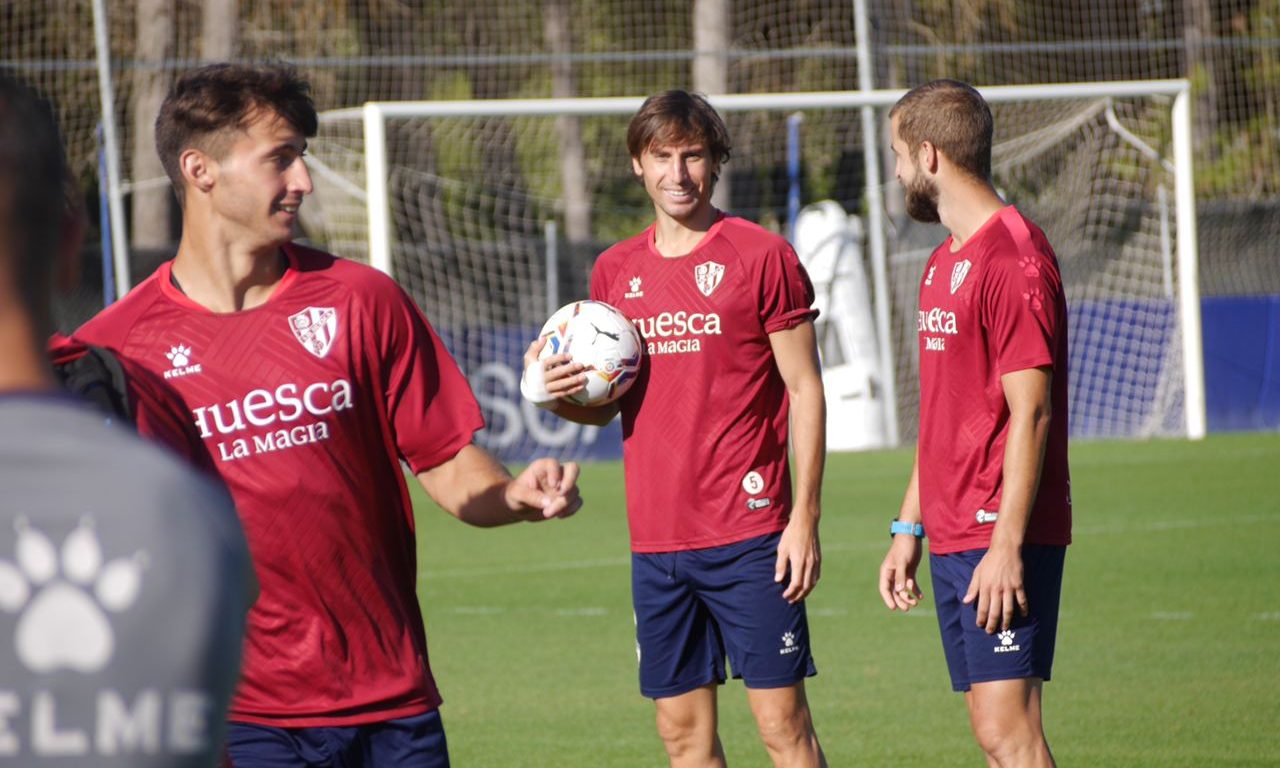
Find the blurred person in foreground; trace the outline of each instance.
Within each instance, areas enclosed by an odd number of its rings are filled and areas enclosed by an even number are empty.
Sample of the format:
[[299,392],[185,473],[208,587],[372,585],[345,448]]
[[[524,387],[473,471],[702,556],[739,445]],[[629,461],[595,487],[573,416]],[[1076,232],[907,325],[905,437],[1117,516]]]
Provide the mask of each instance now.
[[0,754],[24,766],[142,767],[209,766],[217,761],[224,735],[224,716],[238,672],[245,616],[255,591],[248,550],[231,502],[221,487],[166,452],[105,421],[98,410],[60,388],[46,352],[54,274],[74,257],[84,229],[69,218],[63,193],[66,168],[53,111],[29,87],[0,72],[0,362],[0,639]]
[[909,214],[920,222],[940,223],[951,232],[926,263],[919,294],[920,424],[916,460],[897,519],[890,526],[892,543],[879,572],[879,591],[887,608],[908,611],[923,597],[916,579],[924,535],[928,535],[934,602],[953,689],[964,694],[972,729],[990,767],[1054,766],[1042,724],[1042,692],[1052,668],[1066,545],[1070,543],[1071,507],[1067,449],[1067,311],[1057,259],[1042,230],[1001,199],[991,181],[992,112],[979,93],[965,83],[939,79],[911,90],[890,111],[892,147]]

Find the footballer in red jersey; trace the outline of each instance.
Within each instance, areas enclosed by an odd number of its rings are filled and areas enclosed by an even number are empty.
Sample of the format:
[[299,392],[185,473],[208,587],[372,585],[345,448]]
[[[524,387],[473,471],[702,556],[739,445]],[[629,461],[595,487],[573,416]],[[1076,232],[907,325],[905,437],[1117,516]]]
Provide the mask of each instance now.
[[878,591],[889,609],[911,610],[923,597],[915,578],[924,538],[927,534],[936,613],[953,689],[964,693],[975,738],[992,765],[1053,766],[1054,761],[1042,728],[1041,700],[1054,657],[1065,550],[1070,541],[1071,507],[1067,452],[1067,310],[1057,260],[1042,231],[999,197],[991,181],[992,113],[980,94],[965,83],[938,79],[910,91],[889,111],[896,173],[905,190],[908,214],[921,221],[942,223],[951,234],[931,255],[922,277],[916,321],[920,363],[920,426],[915,465],[897,519],[889,526],[893,541],[880,569]]
[[[784,382],[774,363],[769,334],[813,320],[813,289],[795,253],[783,239],[746,220],[720,214],[697,246],[681,258],[664,258],[656,251],[653,226],[601,254],[592,269],[591,298],[617,307],[634,322],[644,341],[644,370],[621,407],[627,475],[627,500],[633,552],[665,552],[713,547],[783,530],[789,519],[792,492],[787,457],[789,411]],[[645,482],[642,478],[663,478],[663,482]]]
[[1046,366],[1055,372],[1050,393],[1051,414],[1038,486],[1024,538],[1026,544],[1061,545],[1070,544],[1071,512],[1067,458],[1067,360],[1066,307],[1056,258],[1042,231],[1010,205],[993,214],[963,245],[954,249],[951,237],[935,250],[926,265],[917,315],[921,390],[919,439],[921,444],[919,476],[922,519],[933,555],[988,548],[1000,508],[1008,407],[999,378],[1007,373]]
[[210,65],[183,76],[165,101],[157,125],[157,146],[183,207],[183,233],[176,258],[79,330],[81,339],[113,349],[154,371],[178,391],[238,506],[260,582],[261,595],[249,616],[242,677],[230,714],[228,756],[233,765],[308,765],[315,750],[341,755],[342,764],[448,766],[448,757],[416,591],[414,523],[402,460],[444,510],[473,525],[490,526],[570,515],[578,508],[577,467],[541,458],[514,479],[471,439],[483,420],[466,380],[423,314],[392,280],[376,270],[290,243],[300,205],[312,187],[302,154],[318,123],[306,82],[285,66]]
[[[716,730],[716,687],[726,680],[726,655],[735,677],[743,678],[764,745],[777,765],[816,766],[825,764],[805,695],[804,680],[815,673],[803,600],[819,579],[818,517],[825,444],[825,405],[813,327],[813,288],[794,251],[783,239],[747,221],[723,214],[710,204],[716,178],[731,149],[724,123],[704,98],[679,90],[648,98],[630,124],[627,141],[634,171],[653,201],[656,219],[651,228],[603,252],[592,269],[591,298],[613,305],[634,322],[645,344],[643,363],[636,384],[616,403],[589,409],[561,399],[583,388],[582,368],[561,353],[538,362],[539,341],[526,353],[527,392],[547,392],[540,404],[575,422],[604,425],[621,411],[641,692],[655,700],[660,732],[673,763],[691,758],[701,765],[722,765],[725,757]],[[787,444],[795,453],[796,481],[792,488]]]
[[[418,602],[412,589],[416,568],[411,507],[398,460],[402,457],[416,474],[455,455],[483,423],[467,383],[426,321],[394,282],[375,270],[298,246],[283,246],[289,265],[271,298],[250,312],[215,313],[193,302],[172,283],[172,265],[167,262],[127,296],[82,327],[79,335],[149,367],[180,392],[238,506],[259,570],[263,592],[250,615],[242,681],[232,708],[233,720],[291,725],[348,724],[373,716],[397,717],[437,706],[440,700],[426,662]],[[281,563],[266,553],[289,553]]]

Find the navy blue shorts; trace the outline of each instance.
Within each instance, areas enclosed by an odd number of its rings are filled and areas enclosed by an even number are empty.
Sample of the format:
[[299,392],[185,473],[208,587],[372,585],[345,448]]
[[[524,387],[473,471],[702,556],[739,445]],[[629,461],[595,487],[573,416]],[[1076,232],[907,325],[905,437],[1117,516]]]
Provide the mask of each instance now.
[[749,688],[777,688],[790,686],[817,673],[810,653],[807,619],[803,602],[791,605],[782,596],[787,583],[774,583],[779,532],[719,547],[667,553],[632,554],[632,579],[641,693],[650,698],[673,697],[726,679],[726,654],[735,678],[741,678]]
[[1015,609],[1014,622],[1009,630],[990,635],[977,625],[977,600],[967,606],[961,602],[968,589],[974,570],[987,550],[981,549],[942,555],[929,555],[936,610],[944,651],[954,691],[969,691],[972,684],[1000,680],[1034,678],[1049,680],[1054,654],[1066,546],[1025,545],[1022,549],[1024,587],[1029,605],[1029,614],[1024,618]]
[[407,768],[449,768],[449,756],[439,709],[419,715],[360,726],[283,728],[238,722],[229,723],[227,752],[232,768],[353,768],[361,766],[403,766]]

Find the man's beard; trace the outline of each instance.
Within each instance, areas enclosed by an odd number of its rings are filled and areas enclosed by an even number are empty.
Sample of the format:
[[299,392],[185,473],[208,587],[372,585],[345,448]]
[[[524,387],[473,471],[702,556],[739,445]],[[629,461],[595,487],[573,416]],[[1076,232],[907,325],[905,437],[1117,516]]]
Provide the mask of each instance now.
[[904,186],[907,213],[914,219],[923,223],[940,223],[938,208],[939,191],[936,183],[926,177],[921,173],[917,172],[912,181]]

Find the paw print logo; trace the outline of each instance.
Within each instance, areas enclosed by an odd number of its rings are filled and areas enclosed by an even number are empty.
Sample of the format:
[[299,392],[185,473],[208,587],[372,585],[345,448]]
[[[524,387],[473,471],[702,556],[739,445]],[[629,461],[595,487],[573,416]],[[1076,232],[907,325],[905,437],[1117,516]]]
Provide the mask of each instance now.
[[138,596],[145,559],[144,553],[103,563],[103,553],[91,520],[85,519],[65,538],[59,552],[47,535],[32,526],[24,517],[14,521],[16,533],[15,562],[0,559],[0,609],[8,613],[21,613],[16,626],[14,646],[22,663],[33,672],[42,673],[64,668],[85,672],[98,671],[109,661],[114,650],[114,634],[105,612],[120,612],[132,606]]
[[1009,646],[1013,644],[1015,633],[1013,630],[1004,630],[997,634],[1002,646]]
[[630,290],[633,292],[639,291],[642,282],[640,277],[634,277],[630,279],[629,284]]
[[1036,287],[1032,287],[1023,293],[1023,297],[1032,309],[1038,311],[1043,308],[1043,300],[1041,290]]
[[783,634],[781,639],[785,647],[789,648],[795,646],[795,638],[793,633],[788,631]]
[[190,347],[180,344],[173,347],[166,355],[174,368],[181,368],[186,366],[190,363],[192,351]]
[[1024,256],[1018,260],[1018,265],[1023,271],[1025,276],[1029,278],[1035,278],[1039,276],[1040,272],[1038,264],[1029,256]]

